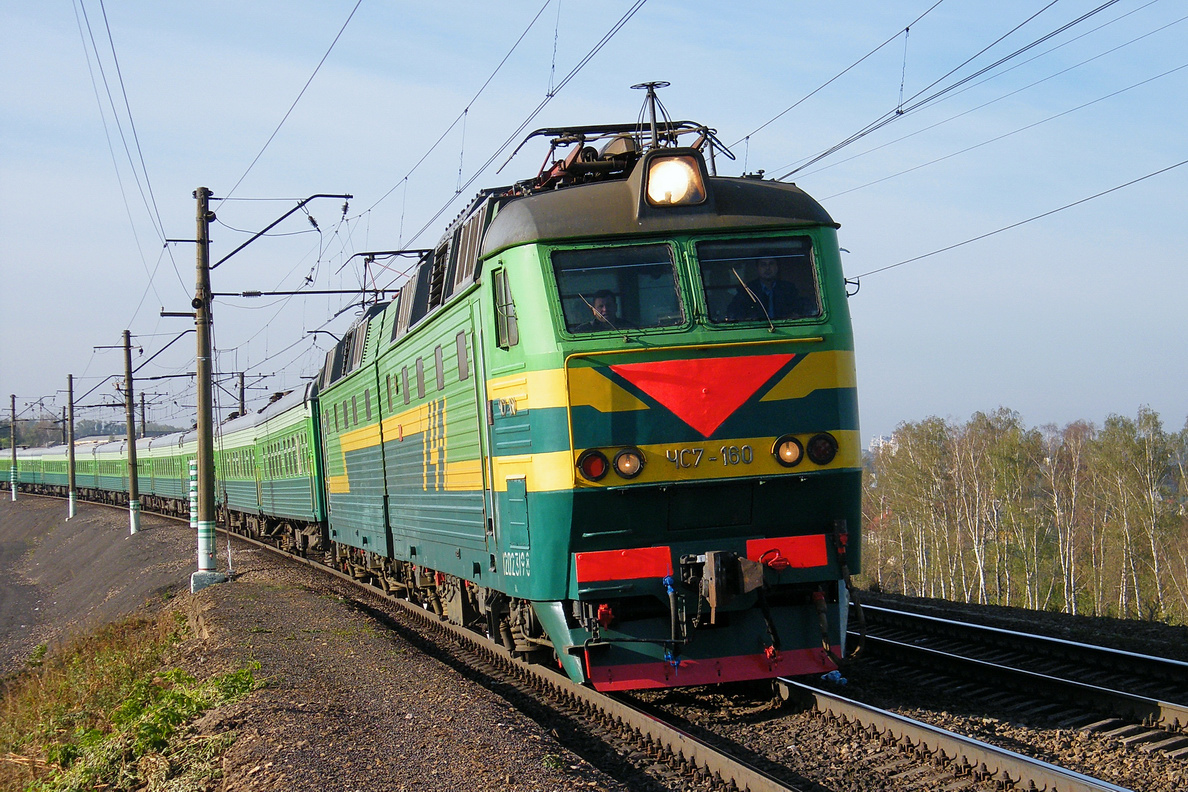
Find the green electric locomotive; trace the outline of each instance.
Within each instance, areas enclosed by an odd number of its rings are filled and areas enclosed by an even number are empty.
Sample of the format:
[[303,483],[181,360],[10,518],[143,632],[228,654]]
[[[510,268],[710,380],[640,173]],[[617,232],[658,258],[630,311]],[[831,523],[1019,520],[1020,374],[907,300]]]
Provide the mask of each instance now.
[[529,181],[481,193],[419,264],[395,301],[371,307],[329,356],[319,382],[318,411],[327,497],[327,535],[339,567],[435,608],[445,618],[486,631],[515,652],[556,660],[574,680],[605,690],[704,684],[830,671],[845,648],[848,576],[860,562],[860,454],[852,335],[834,222],[819,204],[792,184],[713,175],[705,157],[713,131],[681,121],[655,127],[599,126],[542,130],[562,156]]
[[[713,174],[713,132],[701,124],[664,122],[647,129],[611,125],[540,130],[560,156],[529,181],[482,192],[452,223],[436,248],[420,251],[414,273],[392,301],[370,306],[329,355],[316,383],[222,426],[217,465],[220,512],[229,529],[279,541],[298,554],[322,553],[340,568],[494,638],[516,653],[559,664],[573,680],[605,690],[709,684],[831,671],[845,651],[850,572],[860,565],[860,454],[852,332],[834,222],[819,204],[792,184]],[[138,443],[142,491],[150,508],[181,514],[193,433]],[[116,502],[128,490],[122,444],[89,448],[79,461],[80,489]],[[64,490],[65,451],[22,450],[15,478],[24,488]]]

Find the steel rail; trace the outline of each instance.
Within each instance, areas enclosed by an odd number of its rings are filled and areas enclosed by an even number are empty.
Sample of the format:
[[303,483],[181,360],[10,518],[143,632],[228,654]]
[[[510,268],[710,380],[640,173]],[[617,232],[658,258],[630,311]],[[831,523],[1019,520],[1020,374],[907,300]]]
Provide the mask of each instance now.
[[[1017,631],[970,622],[949,619],[863,603],[863,609],[868,615],[868,626],[877,622],[879,616],[885,616],[892,620],[928,624],[947,631],[964,630],[989,636],[1012,638],[1022,647],[1043,651],[1048,654],[1070,657],[1093,654],[1103,662],[1126,668],[1137,674],[1158,674],[1176,678],[1184,684],[1188,684],[1188,662],[1107,647]],[[869,615],[874,615],[877,619],[870,619]]]
[[[1060,697],[1094,709],[1131,718],[1172,731],[1182,732],[1188,728],[1188,704],[1120,690],[1056,675],[1058,671],[1038,672],[997,660],[987,660],[932,647],[916,642],[910,643],[873,634],[868,620],[868,643],[887,647],[900,654],[914,654],[930,660],[940,659],[953,664],[963,664],[982,681],[991,678],[999,682],[1052,692]],[[951,620],[888,608],[863,606],[875,614],[875,625],[881,616],[911,627],[917,624],[951,631],[938,636],[950,640],[972,635],[980,635],[987,638],[984,644],[1008,639],[1022,651],[1029,651],[1096,670],[1108,666],[1118,668],[1136,678],[1161,679],[1188,684],[1188,664],[1181,661],[983,625]]]
[[941,660],[963,666],[967,675],[984,683],[995,682],[1052,692],[1065,699],[1086,707],[1133,718],[1148,724],[1159,725],[1172,730],[1179,730],[1188,726],[1188,706],[1037,672],[964,656],[936,649],[868,635],[866,645],[891,647],[896,653],[916,655],[926,661]]
[[947,764],[956,764],[1005,784],[1056,792],[1132,792],[1123,787],[1032,758],[971,738],[877,708],[782,677],[778,682],[784,689],[780,694],[789,697],[798,694],[810,698],[818,711],[855,723],[889,737],[918,753],[931,754]]

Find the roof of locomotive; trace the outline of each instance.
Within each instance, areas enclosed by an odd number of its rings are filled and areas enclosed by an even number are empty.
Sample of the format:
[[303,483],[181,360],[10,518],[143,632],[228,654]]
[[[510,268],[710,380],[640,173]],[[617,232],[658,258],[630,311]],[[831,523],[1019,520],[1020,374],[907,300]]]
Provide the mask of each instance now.
[[[537,241],[748,228],[838,225],[818,202],[795,185],[746,177],[706,177],[709,199],[699,205],[662,208],[649,207],[640,195],[647,159],[646,155],[626,179],[598,181],[512,199],[501,207],[486,232],[482,254],[484,258],[514,245]],[[656,153],[663,154],[681,150],[661,149]]]

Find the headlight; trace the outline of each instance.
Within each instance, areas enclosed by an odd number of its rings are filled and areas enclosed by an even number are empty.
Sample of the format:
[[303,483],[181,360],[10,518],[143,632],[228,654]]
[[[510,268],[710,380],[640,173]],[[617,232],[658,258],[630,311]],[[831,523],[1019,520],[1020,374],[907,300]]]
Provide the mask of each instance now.
[[591,481],[598,481],[605,477],[609,469],[609,464],[606,456],[598,450],[590,449],[583,452],[577,460],[577,467],[585,478]]
[[649,164],[646,194],[649,203],[656,206],[669,206],[699,204],[705,200],[706,194],[699,167],[694,156],[681,156],[654,158]]
[[777,439],[773,447],[772,452],[778,462],[785,467],[794,467],[803,459],[803,449],[799,441],[794,437],[790,435],[786,435]]
[[834,459],[838,451],[838,442],[833,436],[827,433],[820,433],[811,438],[807,444],[807,453],[811,461],[819,465],[827,465]]
[[617,474],[626,479],[634,478],[639,475],[644,466],[644,460],[642,452],[638,449],[633,447],[620,450],[614,457],[613,465]]

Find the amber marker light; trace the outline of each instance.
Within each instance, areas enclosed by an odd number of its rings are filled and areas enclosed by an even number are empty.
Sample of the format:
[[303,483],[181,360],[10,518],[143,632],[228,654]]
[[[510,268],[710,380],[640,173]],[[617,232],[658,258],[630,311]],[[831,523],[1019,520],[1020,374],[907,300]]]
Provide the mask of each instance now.
[[606,456],[598,450],[588,449],[581,454],[577,461],[577,466],[583,476],[590,481],[598,481],[605,477],[609,470],[610,466]]
[[811,461],[818,465],[826,465],[833,461],[839,449],[837,440],[831,435],[827,433],[820,433],[811,438],[807,444],[807,453]]
[[655,206],[668,206],[689,205],[702,203],[706,197],[706,191],[696,159],[690,155],[653,158],[649,164],[646,194],[648,202]]
[[639,475],[644,466],[644,460],[642,452],[638,448],[631,447],[620,450],[614,457],[613,466],[618,475],[626,479],[632,479]]
[[794,467],[803,459],[803,449],[799,441],[794,437],[790,435],[785,435],[777,439],[773,447],[772,452],[776,459],[782,466],[789,467]]

